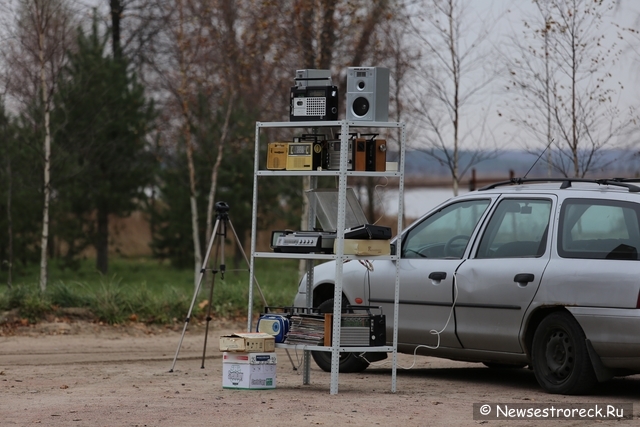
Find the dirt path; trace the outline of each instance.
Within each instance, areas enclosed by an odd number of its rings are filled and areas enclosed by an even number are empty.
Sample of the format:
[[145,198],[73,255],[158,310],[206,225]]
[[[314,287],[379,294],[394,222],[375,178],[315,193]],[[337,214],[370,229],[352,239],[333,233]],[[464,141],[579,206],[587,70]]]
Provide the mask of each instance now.
[[[329,394],[330,376],[312,364],[311,385],[302,385],[302,375],[294,370],[284,350],[278,350],[277,385],[276,390],[252,391],[222,389],[222,361],[217,338],[224,333],[243,330],[244,324],[213,324],[209,334],[205,369],[200,368],[205,333],[202,326],[189,326],[173,373],[169,372],[179,340],[181,331],[140,327],[119,328],[89,324],[43,324],[33,328],[21,328],[16,335],[0,336],[0,426],[27,426],[38,424],[49,426],[304,426],[386,426],[513,425],[513,420],[473,420],[473,403],[528,403],[564,405],[571,403],[635,403],[635,419],[631,421],[588,421],[584,420],[548,421],[543,425],[638,425],[640,416],[640,376],[617,379],[600,386],[595,396],[556,396],[542,392],[530,371],[525,369],[497,371],[478,365],[422,357],[418,357],[412,370],[398,370],[397,393],[391,394],[390,366],[371,367],[362,374],[340,374],[339,395]],[[399,365],[407,367],[413,363],[413,356],[399,355]],[[519,426],[541,425],[539,421],[518,421]]]

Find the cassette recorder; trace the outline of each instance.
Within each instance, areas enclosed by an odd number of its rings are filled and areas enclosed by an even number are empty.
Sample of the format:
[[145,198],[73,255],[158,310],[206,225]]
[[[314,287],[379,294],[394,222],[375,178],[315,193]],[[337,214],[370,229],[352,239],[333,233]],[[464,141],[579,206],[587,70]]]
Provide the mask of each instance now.
[[338,119],[338,91],[337,86],[327,85],[329,86],[295,86],[291,87],[290,98],[290,121],[329,121]]

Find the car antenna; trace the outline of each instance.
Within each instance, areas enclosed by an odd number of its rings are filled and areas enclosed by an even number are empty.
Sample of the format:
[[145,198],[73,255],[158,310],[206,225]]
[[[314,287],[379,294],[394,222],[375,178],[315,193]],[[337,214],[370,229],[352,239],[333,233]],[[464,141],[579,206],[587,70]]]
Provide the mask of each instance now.
[[548,143],[546,147],[540,154],[526,173],[522,179],[525,179],[530,172],[537,163],[542,156],[547,150],[554,141],[553,137],[549,143]]

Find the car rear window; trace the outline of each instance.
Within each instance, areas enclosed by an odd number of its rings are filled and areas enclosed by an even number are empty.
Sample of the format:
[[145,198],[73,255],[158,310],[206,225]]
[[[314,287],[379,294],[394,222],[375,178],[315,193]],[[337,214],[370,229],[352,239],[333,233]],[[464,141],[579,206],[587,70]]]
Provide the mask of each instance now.
[[611,201],[591,199],[568,199],[563,204],[560,216],[560,225],[558,243],[558,252],[561,257],[570,258],[603,259],[638,260],[638,254],[640,247],[640,205],[635,203],[618,201]]

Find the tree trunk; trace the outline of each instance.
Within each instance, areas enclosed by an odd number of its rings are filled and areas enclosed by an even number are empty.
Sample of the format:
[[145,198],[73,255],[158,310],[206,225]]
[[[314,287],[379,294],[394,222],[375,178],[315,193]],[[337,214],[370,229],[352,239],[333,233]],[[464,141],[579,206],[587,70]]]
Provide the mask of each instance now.
[[233,107],[233,103],[235,95],[234,92],[231,92],[228,104],[222,131],[218,147],[218,151],[216,161],[212,170],[211,181],[207,211],[206,242],[207,248],[213,236],[212,237],[213,228],[213,214],[215,197],[219,172],[223,157],[223,149],[227,138],[230,118]]
[[194,288],[197,287],[199,274],[202,266],[202,257],[199,237],[199,233],[196,183],[195,176],[195,167],[193,159],[193,148],[191,138],[191,130],[189,120],[189,106],[187,97],[188,89],[188,78],[187,73],[188,69],[187,50],[186,44],[184,38],[184,14],[182,1],[178,1],[179,23],[178,38],[180,77],[180,86],[178,91],[181,102],[183,121],[183,135],[186,147],[189,176],[190,192],[190,199],[192,226],[192,235],[194,247]]
[[[197,198],[195,176],[195,169],[193,159],[193,148],[191,142],[191,134],[189,125],[187,120],[185,117],[184,134],[187,147],[187,155],[189,172],[190,190],[190,201],[192,221],[192,234],[194,246],[194,287],[197,287],[198,279],[202,264],[202,257],[199,236]],[[187,110],[183,112],[186,116],[188,112],[188,108],[185,101],[183,107]]]
[[[50,115],[48,97],[48,90],[45,72],[44,43],[44,29],[38,25],[40,72],[42,101],[44,110],[44,125],[45,129],[44,150],[44,198],[42,218],[41,252],[39,285],[42,292],[46,290],[48,278],[47,273],[48,265],[47,248],[49,233],[49,214],[50,192],[50,167],[51,145],[50,122]],[[40,19],[37,23],[40,24]]]
[[99,206],[97,214],[97,232],[98,230],[96,245],[96,267],[98,271],[104,275],[106,275],[108,271],[108,240],[109,232],[108,227],[109,223],[108,214],[108,209],[103,206]]
[[455,30],[454,13],[454,6],[452,2],[449,2],[449,12],[448,16],[449,20],[450,48],[451,62],[451,69],[454,87],[453,102],[453,162],[452,166],[453,184],[453,196],[457,196],[459,191],[459,125],[460,103],[459,99],[460,85],[460,61],[456,47],[457,38],[457,34]]
[[8,265],[7,286],[10,290],[12,286],[12,278],[13,256],[13,239],[12,216],[12,204],[11,206],[12,198],[12,179],[11,162],[11,158],[9,153],[7,153],[7,207],[8,239]]
[[120,24],[121,16],[123,12],[123,6],[120,0],[110,0],[110,8],[112,27],[112,42],[113,54],[114,58],[119,59],[121,58],[120,28]]

